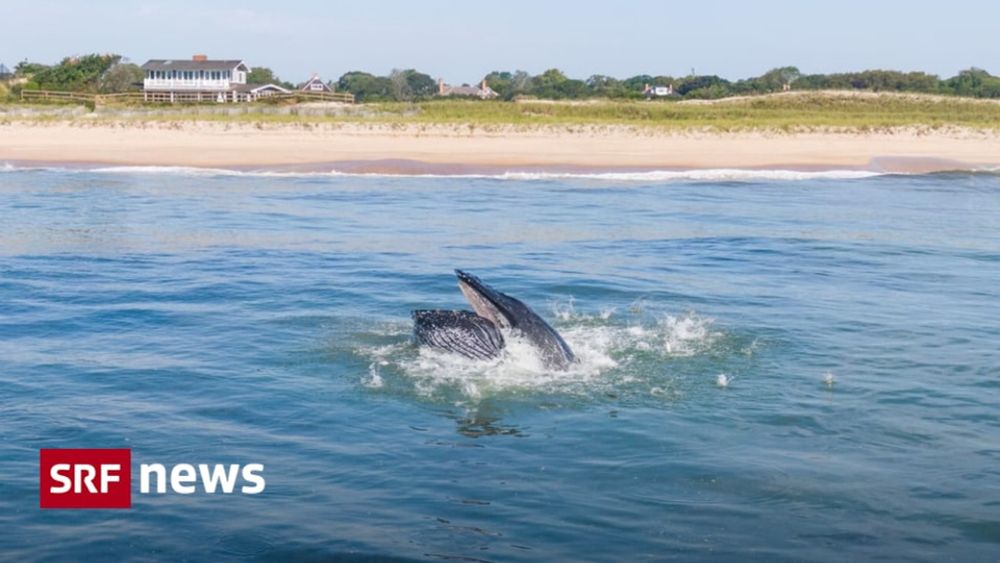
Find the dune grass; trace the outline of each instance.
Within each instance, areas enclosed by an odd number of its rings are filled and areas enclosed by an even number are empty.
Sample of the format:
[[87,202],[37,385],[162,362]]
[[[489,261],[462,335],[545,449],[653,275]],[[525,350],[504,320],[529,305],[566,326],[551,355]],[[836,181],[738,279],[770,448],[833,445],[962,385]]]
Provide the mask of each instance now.
[[706,103],[623,101],[605,101],[582,104],[537,102],[513,103],[488,103],[465,101],[430,102],[417,105],[417,112],[407,106],[396,105],[382,107],[383,115],[377,119],[403,122],[490,125],[502,124],[525,125],[626,125],[676,129],[706,129],[720,131],[761,130],[836,129],[866,130],[905,127],[921,127],[938,128],[948,126],[993,130],[1000,129],[1000,104],[965,99],[910,96],[832,96],[816,94],[791,97],[768,96]]
[[[644,101],[618,101],[600,100],[587,102],[436,100],[414,103],[381,103],[328,109],[309,107],[260,105],[244,106],[234,114],[231,106],[169,107],[147,110],[105,108],[102,112],[73,120],[130,122],[139,121],[162,122],[202,121],[269,124],[366,123],[377,125],[442,125],[471,128],[505,126],[527,127],[542,126],[628,126],[672,130],[739,131],[780,131],[839,130],[860,132],[912,127],[926,129],[953,127],[993,131],[1000,130],[1000,103],[973,99],[919,95],[875,94],[852,95],[820,92],[730,99],[710,102]],[[32,119],[24,116],[7,119]]]

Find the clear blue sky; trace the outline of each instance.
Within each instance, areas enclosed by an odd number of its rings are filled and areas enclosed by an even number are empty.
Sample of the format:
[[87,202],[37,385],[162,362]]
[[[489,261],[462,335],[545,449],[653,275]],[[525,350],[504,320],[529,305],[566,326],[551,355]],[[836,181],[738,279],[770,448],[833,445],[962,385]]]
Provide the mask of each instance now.
[[567,1],[521,1],[352,0],[348,2],[309,0],[153,0],[128,2],[121,0],[28,0],[0,5],[0,61],[11,67],[22,59],[50,63],[70,54],[114,51],[140,64],[150,58],[180,58],[203,52],[214,58],[242,58],[252,66],[269,66],[286,81],[300,81],[314,71],[329,79],[353,69],[383,74],[394,68],[414,68],[452,82],[473,82],[492,70],[524,69],[534,74],[555,66],[577,79],[600,73],[625,78],[639,73],[685,75],[693,68],[700,74],[715,74],[732,79],[757,75],[775,66],[794,65],[808,73],[882,68],[926,71],[947,77],[973,65],[1000,75],[1000,1],[805,0]]

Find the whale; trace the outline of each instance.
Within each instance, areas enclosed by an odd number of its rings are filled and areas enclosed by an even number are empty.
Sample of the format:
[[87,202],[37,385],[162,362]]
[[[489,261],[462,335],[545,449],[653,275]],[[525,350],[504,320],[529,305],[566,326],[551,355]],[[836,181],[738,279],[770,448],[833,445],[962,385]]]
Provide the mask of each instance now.
[[414,322],[414,338],[417,344],[436,350],[455,353],[471,359],[482,360],[494,359],[501,356],[506,346],[506,334],[524,339],[537,350],[544,366],[548,369],[565,370],[576,362],[576,357],[561,335],[527,305],[521,301],[495,289],[472,274],[455,269],[459,288],[473,310],[413,310],[412,315]]

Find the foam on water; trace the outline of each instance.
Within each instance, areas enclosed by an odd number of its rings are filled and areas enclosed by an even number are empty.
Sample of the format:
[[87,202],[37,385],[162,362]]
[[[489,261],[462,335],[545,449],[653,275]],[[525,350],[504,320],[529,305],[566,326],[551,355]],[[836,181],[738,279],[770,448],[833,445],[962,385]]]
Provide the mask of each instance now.
[[[419,396],[432,399],[453,398],[460,402],[474,402],[499,394],[565,394],[577,396],[590,396],[596,393],[616,393],[626,387],[638,384],[655,396],[670,384],[670,374],[665,365],[673,359],[686,358],[713,351],[713,345],[725,335],[714,328],[714,321],[692,311],[679,315],[619,314],[608,308],[592,314],[577,312],[572,300],[552,305],[556,327],[579,359],[567,370],[546,369],[536,348],[517,334],[505,333],[507,345],[500,358],[485,361],[468,359],[460,355],[417,346],[410,340],[410,324],[399,322],[388,332],[384,326],[379,329],[379,337],[392,336],[396,341],[389,344],[359,347],[355,351],[370,362],[368,373],[361,382],[368,388],[380,389],[386,386],[386,377],[392,377]],[[659,371],[649,371],[649,362],[660,364],[665,368]]]
[[767,181],[788,181],[830,179],[857,179],[878,176],[884,173],[862,170],[840,170],[810,171],[751,169],[708,169],[586,172],[509,171],[496,173],[462,174],[413,173],[346,172],[335,169],[310,171],[256,170],[242,170],[206,167],[147,165],[79,166],[73,167],[16,165],[6,161],[0,170],[4,172],[29,171],[46,171],[76,173],[195,176],[199,177],[234,176],[292,178],[343,177],[420,178],[463,179],[487,179],[521,181],[541,181],[562,180],[595,181],[621,183],[672,182]]
[[883,175],[878,172],[859,170],[844,170],[810,171],[749,169],[696,169],[692,170],[658,170],[635,172],[569,173],[527,172],[509,172],[500,176],[506,179],[526,180],[581,179],[623,182],[702,181],[706,182],[774,180],[779,181],[811,180],[818,179],[858,179]]

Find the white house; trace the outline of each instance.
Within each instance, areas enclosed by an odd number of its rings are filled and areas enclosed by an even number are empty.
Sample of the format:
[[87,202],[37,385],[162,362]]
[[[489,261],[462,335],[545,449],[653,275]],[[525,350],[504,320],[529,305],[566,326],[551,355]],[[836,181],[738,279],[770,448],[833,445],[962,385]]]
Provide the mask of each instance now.
[[668,85],[662,85],[652,86],[646,83],[643,93],[647,99],[654,97],[674,96],[673,86],[672,84]]
[[247,85],[247,76],[251,69],[243,60],[210,60],[204,55],[196,55],[189,59],[170,60],[158,59],[147,61],[141,68],[145,72],[144,83],[144,100],[149,101],[216,101],[220,102],[233,101],[247,101],[276,93],[288,93],[288,90],[276,85]]

